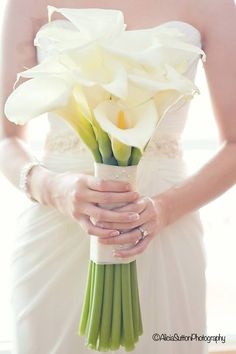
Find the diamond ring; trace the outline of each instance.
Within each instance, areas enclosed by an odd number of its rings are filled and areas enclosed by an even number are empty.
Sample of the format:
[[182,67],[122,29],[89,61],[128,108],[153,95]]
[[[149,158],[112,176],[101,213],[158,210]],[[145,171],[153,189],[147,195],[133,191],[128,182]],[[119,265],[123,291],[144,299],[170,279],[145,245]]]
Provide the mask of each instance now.
[[141,233],[141,236],[139,240],[143,240],[144,238],[148,236],[148,231],[143,229],[144,228],[140,227],[138,228]]

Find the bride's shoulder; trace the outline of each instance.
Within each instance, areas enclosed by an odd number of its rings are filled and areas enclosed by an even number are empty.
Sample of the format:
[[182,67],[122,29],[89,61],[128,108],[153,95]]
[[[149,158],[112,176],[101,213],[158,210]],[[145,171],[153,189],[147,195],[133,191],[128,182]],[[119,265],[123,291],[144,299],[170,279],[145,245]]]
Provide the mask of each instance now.
[[41,25],[47,21],[47,0],[33,1],[35,0],[7,0],[5,8],[5,18],[8,22],[12,22],[17,28],[18,24],[23,27],[28,27],[27,29],[30,34],[36,31]]
[[186,14],[186,22],[192,23],[201,32],[203,44],[209,42],[212,38],[217,39],[217,35],[225,36],[225,38],[230,35],[235,35],[236,19],[236,9],[235,0],[197,0],[199,1],[191,0],[182,0],[187,3],[188,2]]

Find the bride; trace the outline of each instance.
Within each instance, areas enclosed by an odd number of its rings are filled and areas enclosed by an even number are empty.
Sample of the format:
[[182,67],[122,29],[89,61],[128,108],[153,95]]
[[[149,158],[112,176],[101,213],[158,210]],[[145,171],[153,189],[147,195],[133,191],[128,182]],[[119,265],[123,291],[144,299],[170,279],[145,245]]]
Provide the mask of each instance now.
[[[12,307],[14,318],[14,354],[83,354],[91,352],[84,346],[84,338],[79,337],[77,333],[86,281],[89,252],[89,233],[98,236],[101,242],[107,244],[134,243],[133,248],[115,253],[115,257],[138,256],[137,263],[144,332],[133,353],[164,354],[207,354],[207,336],[215,333],[207,333],[205,300],[206,290],[205,272],[206,264],[202,227],[198,209],[230,188],[236,181],[235,156],[236,152],[235,97],[236,27],[235,6],[233,0],[178,1],[104,0],[52,0],[49,4],[57,7],[118,9],[123,12],[128,29],[143,29],[160,25],[177,27],[184,32],[189,43],[202,47],[208,57],[204,65],[222,145],[213,158],[194,175],[187,178],[179,142],[187,117],[188,104],[169,111],[160,125],[139,165],[137,192],[133,191],[130,185],[124,182],[100,180],[94,177],[92,160],[72,131],[63,121],[49,117],[50,130],[45,140],[42,163],[35,163],[35,158],[26,142],[26,128],[12,124],[4,116],[4,104],[11,91],[17,75],[25,67],[33,67],[46,53],[36,52],[32,42],[36,33],[47,21],[47,0],[8,0],[5,16],[3,38],[3,54],[1,68],[1,101],[2,133],[0,147],[0,166],[6,177],[17,187],[21,187],[29,198],[29,203],[19,217],[11,265]],[[126,203],[125,207],[112,211],[102,209],[97,204]],[[194,79],[198,62],[197,58],[186,75]],[[67,26],[59,15],[54,26]],[[184,341],[171,339],[176,333],[178,338],[186,336]],[[121,233],[124,228],[130,232]],[[121,348],[117,353],[125,353]],[[97,221],[92,223],[90,216]]]

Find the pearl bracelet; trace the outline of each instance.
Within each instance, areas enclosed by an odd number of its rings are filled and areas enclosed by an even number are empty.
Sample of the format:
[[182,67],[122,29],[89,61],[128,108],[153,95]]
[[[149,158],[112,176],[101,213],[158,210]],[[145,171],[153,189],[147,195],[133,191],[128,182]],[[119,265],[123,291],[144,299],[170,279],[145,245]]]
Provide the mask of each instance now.
[[39,162],[28,162],[30,163],[26,163],[22,168],[20,172],[19,181],[19,188],[22,192],[26,194],[26,195],[32,202],[36,202],[37,203],[38,201],[32,197],[29,191],[28,181],[28,177],[33,167],[41,165],[41,163]]

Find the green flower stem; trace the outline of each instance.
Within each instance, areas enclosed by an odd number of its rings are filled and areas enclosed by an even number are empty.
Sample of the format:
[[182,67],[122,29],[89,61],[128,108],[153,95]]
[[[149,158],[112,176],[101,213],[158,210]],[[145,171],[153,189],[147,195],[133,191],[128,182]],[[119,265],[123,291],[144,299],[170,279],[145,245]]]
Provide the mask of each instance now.
[[102,157],[99,150],[97,149],[93,150],[90,151],[92,152],[95,162],[100,163],[102,163]]
[[102,162],[106,164],[109,164],[109,162],[112,157],[112,152],[111,141],[108,134],[103,130],[93,115],[92,117],[92,124],[96,138],[97,141],[99,146],[99,150],[102,157]]
[[109,164],[109,162],[112,157],[112,153],[111,142],[109,137],[107,133],[105,133],[100,127],[99,135],[98,133],[97,139],[99,147],[99,151],[100,151],[102,157],[103,163],[108,164]]
[[134,330],[133,326],[132,305],[131,290],[130,269],[130,265],[129,263],[127,264],[122,264],[121,266],[122,280],[122,309],[123,319],[124,341],[124,346],[127,352],[128,351],[132,351],[134,348]]
[[133,281],[135,285],[136,295],[137,302],[138,306],[138,312],[137,310],[138,316],[138,334],[139,336],[143,334],[143,326],[142,322],[141,309],[139,295],[138,281],[137,272],[137,264],[135,260],[136,266],[133,266]]
[[92,268],[93,267],[92,262],[90,262],[89,265],[88,275],[86,287],[86,293],[82,311],[81,319],[79,327],[79,334],[83,336],[84,335],[85,335],[88,318],[89,310],[90,299],[91,289]]
[[118,165],[116,160],[114,156],[112,156],[107,162],[108,166],[109,165],[117,166]]
[[125,144],[114,138],[112,138],[112,142],[111,140],[113,154],[119,166],[127,166],[131,155],[131,146]]
[[[140,337],[143,333],[143,327],[141,314],[140,301],[138,301],[139,311],[138,310],[139,320],[139,331],[138,333]],[[138,295],[139,297],[139,294],[138,285],[136,289]]]
[[104,265],[96,264],[95,263],[94,284],[94,288],[92,304],[91,315],[88,331],[88,338],[87,336],[88,346],[92,349],[96,349],[97,347],[97,340],[99,332],[101,318],[102,308],[103,295],[104,275]]
[[141,321],[140,311],[139,296],[138,290],[137,273],[137,268],[136,261],[134,261],[130,263],[131,278],[131,285],[132,305],[133,322],[134,332],[134,341],[136,342],[138,341],[140,324],[139,322]]
[[111,330],[111,326],[113,298],[113,264],[106,264],[105,267],[105,273],[104,286],[103,299],[102,312],[100,330],[99,351],[105,351],[109,350],[109,342]]
[[124,167],[128,166],[128,161],[118,161],[118,166],[123,166]]
[[91,283],[89,284],[90,290],[90,296],[89,307],[89,311],[87,320],[86,331],[86,337],[88,336],[88,332],[90,325],[92,309],[92,305],[94,293],[94,286],[95,270],[95,263],[92,261],[90,261],[90,262],[92,266]]
[[93,154],[94,158],[97,163],[101,163],[102,161],[102,157],[99,150],[99,147],[94,134],[93,129],[90,123],[88,123],[86,127],[80,122],[74,121],[72,118],[68,121],[78,134],[80,138],[88,148],[91,152]]
[[123,318],[123,314],[122,312],[121,321],[122,321],[121,330],[120,345],[124,347],[125,345],[124,337],[124,333]]
[[132,149],[130,161],[129,165],[137,165],[139,162],[142,156],[142,153],[140,149],[136,147],[133,147]]
[[122,323],[121,321],[122,319],[121,295],[121,265],[119,264],[115,264],[114,267],[114,293],[113,302],[111,331],[110,344],[110,349],[113,350],[118,350],[120,346],[121,327]]

